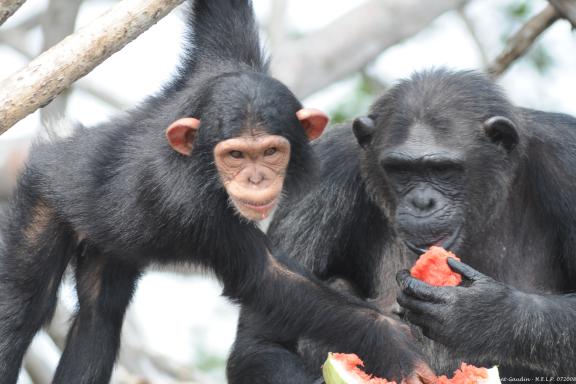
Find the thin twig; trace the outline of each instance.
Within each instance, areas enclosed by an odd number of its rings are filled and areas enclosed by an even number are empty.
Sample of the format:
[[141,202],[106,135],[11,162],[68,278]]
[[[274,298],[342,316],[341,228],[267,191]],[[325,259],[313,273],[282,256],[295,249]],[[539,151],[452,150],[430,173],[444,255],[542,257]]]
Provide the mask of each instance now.
[[553,6],[548,5],[545,9],[531,19],[516,33],[510,38],[504,50],[487,69],[487,73],[494,78],[498,77],[508,69],[512,64],[516,60],[525,54],[537,38],[560,17],[559,13]]

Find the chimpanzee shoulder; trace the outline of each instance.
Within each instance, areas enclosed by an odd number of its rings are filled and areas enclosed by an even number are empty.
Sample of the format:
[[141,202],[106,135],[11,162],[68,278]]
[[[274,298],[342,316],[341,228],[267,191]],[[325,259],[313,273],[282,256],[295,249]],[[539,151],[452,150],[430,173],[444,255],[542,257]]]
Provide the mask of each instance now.
[[[270,227],[268,234],[277,249],[284,250],[292,258],[303,264],[321,278],[337,275],[353,279],[367,297],[373,291],[367,282],[354,275],[364,267],[356,264],[362,259],[354,256],[370,257],[374,255],[373,248],[386,241],[389,235],[389,225],[385,216],[371,200],[366,190],[361,170],[361,150],[353,138],[351,124],[340,124],[332,127],[320,138],[313,142],[313,148],[321,164],[318,181],[313,185],[308,193],[296,201],[291,199],[281,205]],[[367,267],[371,263],[363,263]]]

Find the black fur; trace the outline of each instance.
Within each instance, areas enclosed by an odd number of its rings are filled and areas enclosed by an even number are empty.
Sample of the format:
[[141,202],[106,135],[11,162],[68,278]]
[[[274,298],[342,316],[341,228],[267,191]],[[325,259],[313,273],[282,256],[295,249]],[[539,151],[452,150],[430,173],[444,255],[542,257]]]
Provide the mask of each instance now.
[[[376,300],[383,310],[394,306],[397,293],[393,277],[397,270],[412,266],[417,256],[404,249],[403,240],[408,239],[415,245],[428,246],[434,238],[443,239],[460,226],[459,236],[450,246],[465,262],[482,272],[465,288],[430,288],[399,273],[403,291],[398,300],[407,307],[408,318],[418,324],[429,338],[419,335],[419,342],[437,372],[450,374],[462,361],[482,366],[500,365],[502,376],[539,376],[572,375],[576,372],[576,299],[572,293],[576,287],[574,251],[576,244],[576,119],[570,116],[516,107],[510,104],[497,86],[478,73],[434,70],[417,74],[394,87],[375,103],[368,119],[375,123],[375,131],[364,129],[367,120],[357,122],[359,146],[349,125],[335,127],[313,146],[322,163],[322,182],[305,197],[282,207],[268,231],[273,243],[322,279],[343,278],[359,288],[360,296],[370,301]],[[262,336],[263,319],[244,307],[229,370],[248,365],[247,374],[257,376],[263,372],[275,372],[264,383],[312,383],[319,374],[316,364],[309,366],[305,362],[325,359],[325,348],[318,348],[302,359],[297,352],[297,341],[276,345]],[[437,144],[464,156],[448,158],[456,162],[440,167],[431,158],[438,153]],[[421,219],[407,219],[407,205],[411,204],[413,209],[424,212]],[[419,150],[419,158],[407,150],[414,142]],[[289,377],[305,377],[300,381],[292,381]],[[361,351],[361,357],[367,357],[370,351]],[[261,352],[267,357],[258,363]],[[420,195],[409,195],[420,188]]]
[[[178,75],[156,95],[147,99],[139,106],[108,122],[89,128],[78,126],[71,137],[34,146],[11,203],[0,250],[0,384],[15,384],[23,355],[34,334],[51,317],[62,274],[70,262],[74,263],[79,305],[54,382],[79,384],[108,382],[118,348],[120,331],[125,309],[131,298],[139,277],[150,263],[193,263],[214,271],[224,285],[224,294],[265,316],[274,327],[274,337],[290,341],[301,336],[333,344],[340,349],[358,350],[362,346],[376,356],[389,350],[397,353],[389,360],[371,362],[375,368],[398,378],[411,372],[420,357],[409,345],[407,337],[385,321],[374,306],[338,294],[294,266],[289,267],[269,256],[271,248],[266,236],[252,223],[240,218],[230,204],[215,169],[213,150],[218,141],[241,135],[248,119],[274,134],[282,135],[290,141],[291,153],[284,189],[287,199],[297,198],[313,179],[315,160],[303,129],[296,116],[301,105],[286,87],[267,75],[258,40],[250,0],[207,0],[194,2],[188,17],[189,30],[193,33]],[[183,117],[199,117],[202,122],[191,156],[182,156],[167,145],[164,131],[174,121]]]

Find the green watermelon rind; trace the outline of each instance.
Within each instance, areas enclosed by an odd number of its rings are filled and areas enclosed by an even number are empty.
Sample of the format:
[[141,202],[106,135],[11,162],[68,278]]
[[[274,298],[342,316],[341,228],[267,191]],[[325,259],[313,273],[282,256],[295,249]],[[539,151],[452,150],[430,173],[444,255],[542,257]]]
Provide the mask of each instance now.
[[333,356],[332,358],[332,353],[329,353],[328,357],[322,368],[323,377],[324,377],[325,384],[359,384],[363,382],[359,379],[355,378],[353,373],[351,373],[344,368]]

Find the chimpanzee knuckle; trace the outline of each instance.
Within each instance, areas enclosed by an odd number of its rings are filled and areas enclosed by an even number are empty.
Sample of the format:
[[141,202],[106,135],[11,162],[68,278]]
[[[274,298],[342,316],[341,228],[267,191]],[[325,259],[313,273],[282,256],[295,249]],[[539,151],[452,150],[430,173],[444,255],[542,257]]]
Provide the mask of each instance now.
[[410,276],[408,276],[403,280],[404,286],[403,292],[411,296],[423,299],[428,300],[434,296],[433,289],[431,286],[429,286],[423,282]]
[[409,308],[410,304],[410,301],[407,295],[402,292],[399,292],[397,296],[397,301],[399,305],[405,308]]
[[396,279],[397,283],[403,291],[406,287],[406,279],[410,277],[410,272],[404,268],[396,273]]
[[452,306],[457,303],[458,299],[464,294],[465,294],[465,289],[468,289],[466,288],[459,287],[455,287],[453,288],[447,288],[444,293],[443,296],[443,302],[444,304]]

